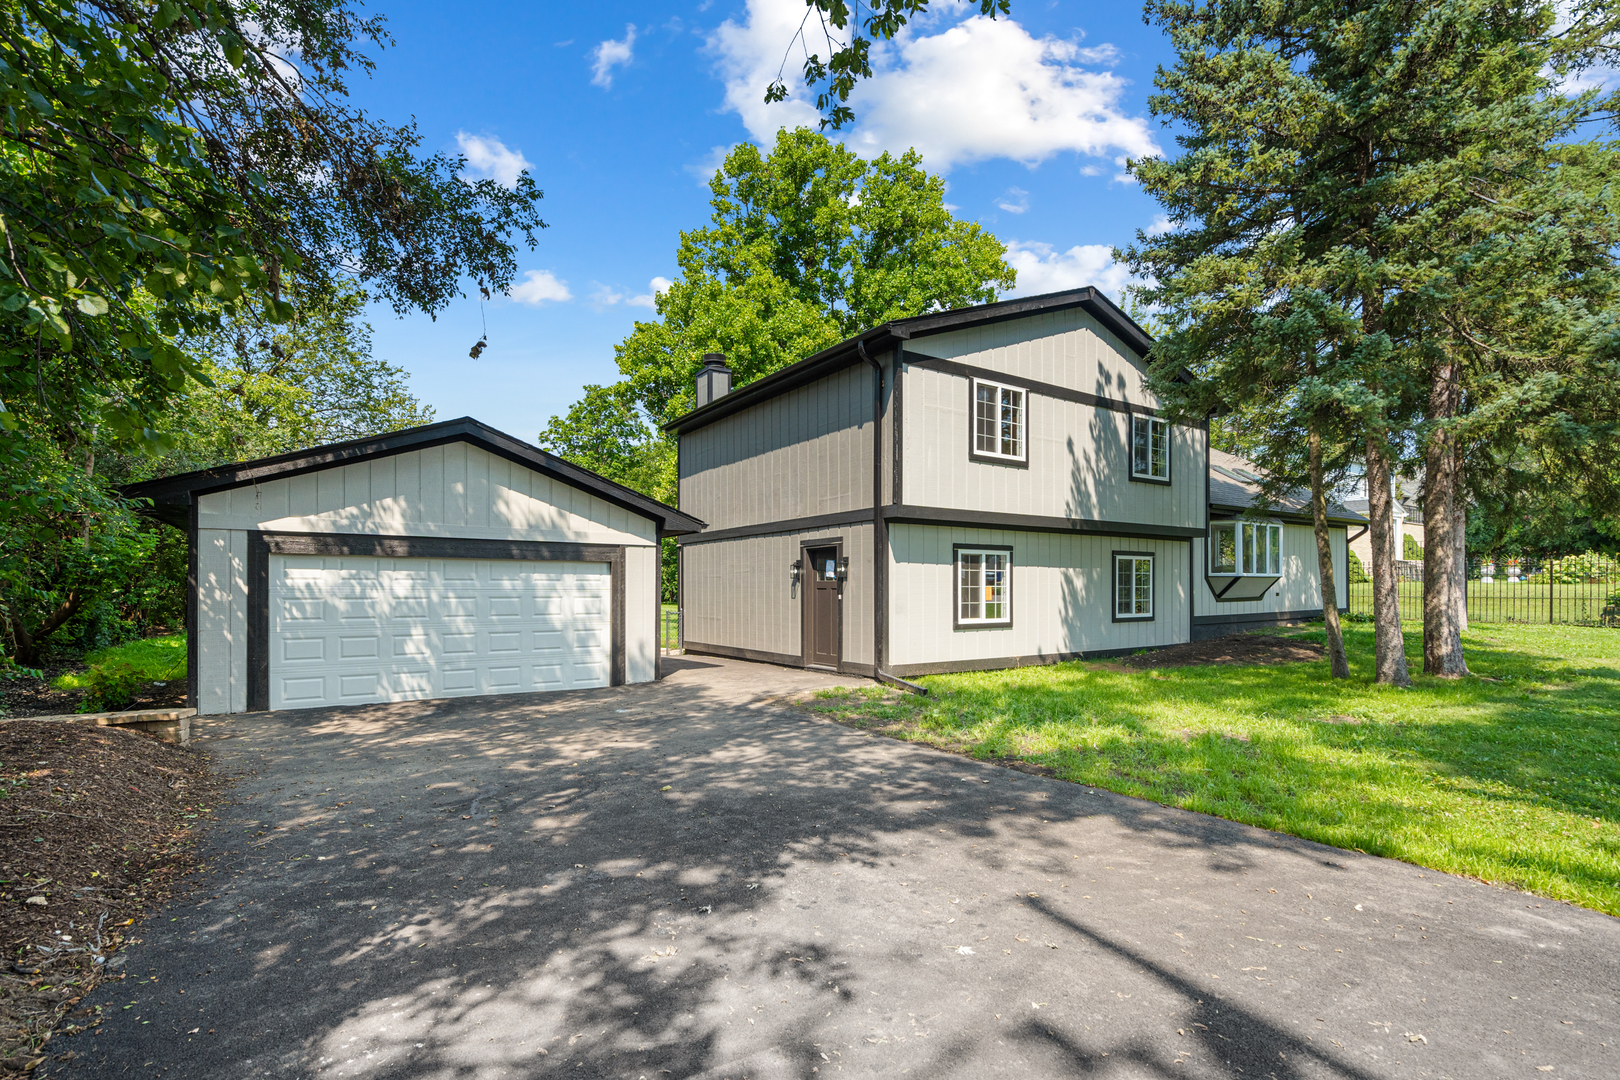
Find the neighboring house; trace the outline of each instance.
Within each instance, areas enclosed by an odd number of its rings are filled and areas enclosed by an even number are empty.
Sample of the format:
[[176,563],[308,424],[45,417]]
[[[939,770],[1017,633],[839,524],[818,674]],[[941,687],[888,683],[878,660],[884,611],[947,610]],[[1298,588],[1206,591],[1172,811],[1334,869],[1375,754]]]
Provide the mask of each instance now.
[[126,494],[150,501],[153,515],[188,532],[191,544],[187,607],[189,702],[203,714],[616,685],[653,680],[658,667],[659,538],[697,532],[702,522],[466,417],[400,432],[135,484]]
[[[1424,545],[1424,520],[1420,492],[1422,482],[1408,478],[1395,477],[1391,480],[1393,503],[1395,558],[1401,560],[1406,558],[1406,537],[1410,537],[1420,550]],[[1367,496],[1365,480],[1358,478],[1343,500],[1343,506],[1364,518],[1370,514],[1370,504]],[[1372,546],[1370,530],[1359,530],[1350,538],[1350,550],[1356,554],[1366,572],[1370,574],[1372,562]]]
[[[1100,292],[1090,288],[893,321],[732,392],[723,357],[713,356],[698,377],[697,409],[667,425],[679,438],[680,505],[708,526],[679,540],[683,643],[688,651],[869,674],[905,675],[993,668],[1129,652],[1320,615],[1317,557],[1302,502],[1247,520],[1258,486],[1238,460],[1209,452],[1207,427],[1166,423],[1142,377],[1150,338]],[[1362,519],[1335,506],[1332,535],[1340,607],[1345,604],[1345,527]]]

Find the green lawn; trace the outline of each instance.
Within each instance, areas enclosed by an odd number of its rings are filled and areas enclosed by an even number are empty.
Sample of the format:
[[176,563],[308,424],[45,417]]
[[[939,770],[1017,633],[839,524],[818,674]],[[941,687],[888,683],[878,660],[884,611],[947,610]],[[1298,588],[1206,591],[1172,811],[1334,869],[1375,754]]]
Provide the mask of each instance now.
[[[186,637],[183,633],[135,640],[122,645],[89,653],[84,660],[87,668],[99,665],[127,663],[141,679],[148,681],[170,681],[185,678],[187,672]],[[63,674],[53,681],[52,687],[59,690],[87,689],[91,683],[88,671]]]
[[[1620,629],[1494,625],[1476,628],[1465,640],[1474,677],[1445,681],[1421,676],[1420,627],[1409,624],[1406,639],[1415,682],[1410,690],[1379,689],[1370,683],[1372,632],[1363,624],[1345,627],[1353,678],[1334,684],[1324,662],[1271,666],[1181,668],[1138,672],[1099,662],[925,678],[927,699],[876,687],[824,692],[810,707],[851,725],[990,759],[1018,758],[1052,767],[1060,777],[1307,838],[1521,888],[1620,916]],[[1301,639],[1322,641],[1321,630],[1307,630]]]

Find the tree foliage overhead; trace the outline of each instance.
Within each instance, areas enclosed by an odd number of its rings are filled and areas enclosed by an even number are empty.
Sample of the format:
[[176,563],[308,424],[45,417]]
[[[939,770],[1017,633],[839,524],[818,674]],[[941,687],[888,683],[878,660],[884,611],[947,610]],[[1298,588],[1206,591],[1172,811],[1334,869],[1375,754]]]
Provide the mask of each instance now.
[[749,143],[734,148],[712,180],[710,225],[682,233],[677,255],[680,277],[656,299],[659,321],[640,322],[615,352],[623,380],[611,388],[588,387],[584,398],[540,434],[542,445],[655,497],[674,502],[674,454],[658,426],[694,407],[694,377],[706,352],[724,352],[740,386],[888,320],[992,301],[1016,282],[1000,242],[977,224],[956,219],[945,206],[943,180],[924,171],[915,152],[867,161],[821,135],[804,128],[781,132],[768,155]]
[[488,180],[462,180],[460,159],[419,155],[416,129],[379,122],[346,103],[346,78],[373,65],[362,49],[388,43],[380,17],[361,17],[353,0],[90,0],[67,7],[30,0],[11,0],[0,8],[0,226],[5,246],[0,252],[0,424],[29,396],[75,425],[156,437],[168,402],[201,373],[175,340],[210,332],[222,316],[280,321],[292,314],[284,286],[295,272],[308,291],[321,292],[341,275],[355,275],[397,310],[439,310],[471,275],[495,290],[506,287],[514,271],[514,230],[533,243],[539,192],[526,175],[510,190]]
[[[783,75],[796,45],[803,58],[802,74],[804,86],[816,93],[816,108],[823,116],[821,127],[843,128],[855,118],[847,100],[861,80],[872,76],[870,47],[873,40],[891,40],[913,19],[927,12],[931,0],[869,0],[865,4],[840,0],[806,0],[806,13],[792,40],[786,44],[782,71],[766,89],[764,99],[768,103],[786,100],[789,94]],[[979,0],[980,13],[991,18],[1010,13],[1010,0]]]

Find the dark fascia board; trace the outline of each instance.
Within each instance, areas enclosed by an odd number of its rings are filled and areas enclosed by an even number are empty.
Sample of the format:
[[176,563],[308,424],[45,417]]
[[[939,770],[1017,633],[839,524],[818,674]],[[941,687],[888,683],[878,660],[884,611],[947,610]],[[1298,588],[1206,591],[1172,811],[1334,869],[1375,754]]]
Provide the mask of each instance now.
[[[1343,526],[1367,524],[1367,519],[1353,512],[1340,507],[1330,507],[1327,516],[1327,521],[1330,525]],[[1256,511],[1253,506],[1242,506],[1212,502],[1209,508],[1213,515],[1239,517]],[[1279,509],[1265,512],[1265,516],[1278,518],[1284,521],[1295,523],[1312,524],[1313,520],[1309,513]]]
[[551,477],[658,523],[660,537],[700,532],[704,522],[468,417],[461,418],[395,432],[126,485],[121,489],[126,498],[152,501],[151,515],[172,524],[200,495],[456,442],[465,442]]
[[665,430],[678,435],[695,430],[861,361],[861,345],[871,357],[894,348],[897,343],[920,337],[1078,307],[1086,311],[1145,359],[1152,345],[1152,337],[1094,287],[1085,288],[1016,299],[891,321],[746,385],[665,425]]

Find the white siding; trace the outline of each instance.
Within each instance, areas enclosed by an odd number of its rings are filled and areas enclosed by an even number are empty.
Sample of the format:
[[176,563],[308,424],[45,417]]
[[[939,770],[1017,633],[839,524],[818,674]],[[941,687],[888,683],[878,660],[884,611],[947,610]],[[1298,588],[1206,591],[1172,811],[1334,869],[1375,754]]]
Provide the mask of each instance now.
[[324,533],[350,533],[613,544],[655,544],[656,525],[651,520],[469,444],[458,442],[204,495],[198,500],[199,528]]
[[1130,481],[1130,415],[1033,393],[1027,401],[1027,467],[968,460],[972,435],[970,379],[908,364],[903,375],[904,500],[907,504],[1025,515],[1201,528],[1204,522],[1205,475],[1202,430],[1181,426],[1171,428],[1171,485]]
[[201,529],[198,533],[197,662],[198,712],[205,715],[246,710],[247,665],[246,596],[247,534],[239,530]]
[[[914,666],[1023,658],[1028,662],[1081,652],[1134,649],[1185,642],[1188,638],[1189,567],[1187,542],[1182,541],[913,525],[890,526],[892,557],[889,590],[892,618],[889,642],[891,668],[901,674]],[[957,629],[952,625],[955,596],[953,545],[999,545],[1012,547],[1012,626]],[[1144,622],[1112,621],[1112,556],[1115,551],[1149,552],[1155,555],[1155,619]]]
[[658,612],[658,599],[655,592],[659,571],[659,549],[655,547],[631,547],[626,549],[625,568],[625,678],[628,683],[652,681],[656,676]]
[[794,596],[791,590],[791,563],[801,557],[802,541],[841,538],[850,569],[842,600],[842,658],[845,663],[871,666],[873,659],[873,609],[872,528],[869,524],[686,545],[682,550],[682,597],[685,640],[695,646],[706,644],[770,653],[796,664],[801,656],[801,587]]
[[[1195,615],[1232,617],[1321,610],[1320,577],[1313,527],[1307,525],[1283,524],[1281,578],[1264,596],[1256,600],[1225,602],[1217,600],[1204,577],[1206,570],[1205,541],[1201,538],[1194,541],[1194,556],[1199,578],[1195,592]],[[1329,534],[1334,563],[1337,600],[1341,609],[1347,605],[1347,581],[1344,528],[1330,528]]]

